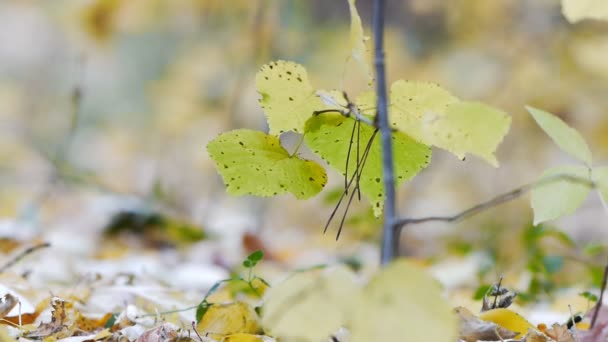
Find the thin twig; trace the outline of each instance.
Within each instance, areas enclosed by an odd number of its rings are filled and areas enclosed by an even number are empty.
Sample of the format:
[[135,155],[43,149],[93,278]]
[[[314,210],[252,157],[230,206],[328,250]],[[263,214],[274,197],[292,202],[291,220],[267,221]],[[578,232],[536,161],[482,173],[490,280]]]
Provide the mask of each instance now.
[[590,330],[592,330],[596,322],[599,312],[600,309],[603,304],[603,296],[606,289],[607,284],[608,272],[608,263],[607,263],[604,269],[600,291],[600,295],[595,308],[592,318],[590,328]]
[[[356,121],[357,127],[357,145],[356,156],[357,164],[359,163],[360,157],[360,136],[361,126],[360,122]],[[361,172],[357,172],[357,178],[356,182],[357,186],[356,188],[357,190],[358,200],[361,201],[361,193],[359,183],[360,185],[360,180]]]
[[1,267],[0,268],[0,273],[2,273],[17,263],[25,257],[30,254],[31,254],[36,251],[45,248],[50,247],[50,243],[46,242],[29,247],[7,262],[6,264]]
[[[355,121],[353,125],[352,132],[351,132],[349,144],[346,159],[346,161],[344,179],[345,194],[348,194],[348,172],[350,160],[351,151],[352,147],[355,130],[357,125],[357,121]],[[357,165],[359,162],[359,157],[357,153]],[[357,142],[357,152],[358,150],[358,140]]]
[[433,216],[418,218],[407,218],[398,220],[395,224],[395,230],[399,231],[403,227],[407,225],[431,222],[458,222],[465,219],[480,213],[486,210],[515,199],[520,197],[535,188],[544,185],[558,181],[564,180],[589,186],[591,188],[595,188],[596,186],[594,182],[587,179],[565,174],[562,174],[542,179],[536,182],[527,184],[503,194],[497,196],[487,201],[476,205],[454,215],[450,216]]
[[[368,156],[371,149],[372,144],[378,131],[377,128],[373,133],[368,142],[365,149],[361,159],[358,163],[354,173],[347,185],[336,205],[329,218],[324,228],[323,233],[326,233],[330,224],[338,210],[340,206],[342,201],[347,193],[347,189],[351,186],[353,182],[356,178],[359,171],[362,170],[365,165]],[[341,226],[339,232],[336,237],[337,240],[341,231]],[[348,212],[348,205],[345,211]],[[355,186],[358,187],[358,184]]]
[[197,330],[196,326],[196,322],[194,321],[192,321],[192,327],[196,335],[197,335],[201,342],[204,342],[203,338],[200,335]]

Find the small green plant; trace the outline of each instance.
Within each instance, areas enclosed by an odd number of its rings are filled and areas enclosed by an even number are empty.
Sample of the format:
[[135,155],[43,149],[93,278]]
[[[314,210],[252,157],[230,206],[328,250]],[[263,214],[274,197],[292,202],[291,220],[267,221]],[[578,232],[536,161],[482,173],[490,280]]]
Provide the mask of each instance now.
[[596,303],[598,300],[598,296],[588,291],[584,291],[584,292],[579,293],[579,297],[580,296],[586,299],[591,303]]
[[[503,194],[451,216],[433,216],[418,218],[397,218],[395,202],[395,187],[411,179],[430,164],[431,147],[443,148],[463,160],[467,154],[476,155],[494,166],[498,165],[495,150],[508,131],[511,119],[507,114],[484,104],[460,100],[434,83],[399,80],[391,85],[389,101],[385,74],[383,41],[384,27],[384,0],[374,0],[375,90],[362,93],[352,101],[344,92],[315,89],[309,82],[306,70],[302,65],[286,61],[275,61],[262,66],[256,76],[256,86],[269,126],[269,133],[241,129],[223,133],[207,145],[207,149],[226,185],[228,194],[270,196],[290,193],[299,199],[307,199],[319,193],[327,182],[327,173],[321,164],[300,157],[299,150],[303,143],[344,177],[344,188],[328,225],[343,202],[347,205],[338,230],[339,235],[349,207],[355,196],[369,200],[376,217],[384,215],[381,261],[386,264],[395,257],[399,248],[398,234],[405,225],[434,221],[456,222],[532,191],[534,225],[575,212],[592,188],[598,188],[603,199],[608,198],[608,167],[592,167],[590,150],[580,135],[555,116],[535,108],[527,107],[541,128],[566,152],[583,162],[583,166],[565,166],[547,170],[540,180]],[[440,321],[444,323],[454,317],[443,299],[439,299],[434,307],[426,307],[428,300],[437,299],[440,291],[424,272],[418,273],[408,264],[398,261],[386,266],[363,290],[354,285],[350,275],[342,273],[318,277],[293,277],[274,289],[274,294],[265,301],[262,319],[269,332],[282,339],[321,340],[345,323],[352,331],[352,341],[397,340],[406,334],[413,340],[446,341],[454,339],[456,325],[449,331],[435,328],[435,323],[425,330],[422,325],[444,314]],[[535,248],[529,256],[532,271],[550,276],[562,269],[564,259]],[[361,53],[365,46],[361,22],[354,6],[354,0],[350,0],[352,57],[369,70]],[[288,132],[301,134],[300,143],[291,152],[281,145],[280,136]],[[209,306],[206,296],[196,313],[198,320]],[[416,313],[407,319],[395,313],[404,308]],[[303,317],[316,319],[313,329],[303,324]],[[243,266],[254,266],[256,262],[248,259]],[[441,333],[446,336],[430,337],[429,333]],[[539,239],[532,236],[529,244]],[[331,317],[319,316],[320,311]],[[404,330],[405,323],[413,325]],[[531,235],[539,233],[531,229]]]
[[196,309],[196,323],[200,322],[203,317],[210,307],[215,304],[208,300],[210,296],[218,290],[222,284],[243,285],[242,291],[261,299],[263,293],[261,293],[259,284],[256,284],[256,280],[265,286],[270,288],[270,284],[260,277],[254,274],[253,270],[257,264],[263,260],[264,254],[260,249],[252,253],[242,262],[242,266],[247,270],[247,275],[244,277],[237,275],[230,278],[224,279],[217,282],[208,290],[203,299],[198,305]]

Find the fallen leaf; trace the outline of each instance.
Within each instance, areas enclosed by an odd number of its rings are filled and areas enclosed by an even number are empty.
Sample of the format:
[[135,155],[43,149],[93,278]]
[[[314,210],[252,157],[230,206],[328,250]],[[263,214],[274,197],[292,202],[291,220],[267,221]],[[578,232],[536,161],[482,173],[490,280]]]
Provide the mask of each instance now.
[[500,326],[504,328],[519,333],[514,338],[521,338],[525,334],[531,329],[536,330],[536,328],[520,315],[510,309],[502,308],[490,309],[492,310],[485,311],[479,314],[479,318],[486,321],[493,322]]
[[554,324],[553,324],[551,329],[547,329],[544,333],[548,336],[552,338],[554,340],[558,342],[575,342],[574,336],[573,335],[567,327],[566,325],[561,325],[556,323]]
[[39,327],[33,331],[30,332],[25,335],[28,338],[34,338],[34,339],[46,337],[57,333],[61,331],[66,327],[65,323],[66,317],[65,305],[65,301],[57,297],[51,298],[52,313],[51,322],[47,323],[41,323]]
[[177,338],[178,334],[178,327],[173,324],[169,323],[164,323],[157,327],[148,330],[143,333],[137,340],[137,342],[162,342]]
[[538,332],[534,330],[530,330],[526,336],[524,342],[548,342],[549,340],[547,336],[542,333]]
[[77,316],[74,322],[74,329],[81,332],[87,333],[91,333],[99,330],[105,328],[106,323],[113,317],[113,313],[107,313],[102,317],[98,319],[92,318],[88,318],[84,316],[80,313],[77,313]]
[[20,315],[4,317],[0,320],[0,324],[4,324],[9,323],[15,325],[23,324],[21,325],[33,324],[40,314],[47,306],[49,299],[44,299],[38,303],[33,313],[25,313]]
[[205,334],[213,338],[220,339],[224,336],[239,333],[248,333],[253,334],[261,332],[261,328],[258,322],[258,318],[257,314],[251,306],[243,302],[234,302],[226,304],[213,304],[206,312],[197,326],[200,333]]
[[16,297],[9,293],[7,293],[1,298],[0,299],[0,318],[4,317],[17,305],[18,301]]
[[222,341],[223,342],[263,342],[264,340],[263,336],[251,334],[242,333],[238,333],[236,334],[232,334],[225,337]]
[[475,342],[479,340],[490,341],[497,341],[503,339],[507,339],[515,337],[517,333],[502,327],[492,322],[489,322],[481,319],[476,316],[467,309],[463,307],[458,307],[454,309],[460,320],[459,338],[468,342]]

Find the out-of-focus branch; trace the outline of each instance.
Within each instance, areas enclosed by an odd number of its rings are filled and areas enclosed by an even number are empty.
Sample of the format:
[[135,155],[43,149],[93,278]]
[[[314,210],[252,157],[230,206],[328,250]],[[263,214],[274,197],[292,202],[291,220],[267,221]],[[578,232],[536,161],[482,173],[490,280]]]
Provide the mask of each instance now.
[[504,203],[518,198],[537,187],[564,180],[571,182],[585,185],[595,189],[596,185],[592,180],[565,174],[561,174],[539,180],[539,181],[527,184],[515,189],[497,196],[489,200],[476,205],[454,215],[448,216],[433,216],[418,218],[405,218],[397,220],[395,224],[395,229],[399,232],[404,226],[412,224],[417,224],[429,222],[458,222]]

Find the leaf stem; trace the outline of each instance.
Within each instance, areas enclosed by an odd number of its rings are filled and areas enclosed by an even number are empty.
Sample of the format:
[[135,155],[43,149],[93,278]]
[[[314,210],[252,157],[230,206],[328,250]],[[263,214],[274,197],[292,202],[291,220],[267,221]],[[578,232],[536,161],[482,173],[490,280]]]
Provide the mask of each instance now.
[[306,133],[302,134],[300,139],[293,152],[290,156],[291,157],[295,156],[299,150],[304,140],[305,134]]

